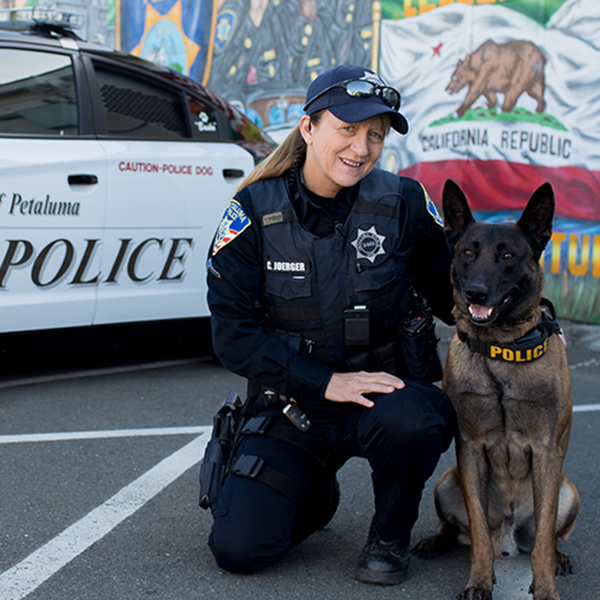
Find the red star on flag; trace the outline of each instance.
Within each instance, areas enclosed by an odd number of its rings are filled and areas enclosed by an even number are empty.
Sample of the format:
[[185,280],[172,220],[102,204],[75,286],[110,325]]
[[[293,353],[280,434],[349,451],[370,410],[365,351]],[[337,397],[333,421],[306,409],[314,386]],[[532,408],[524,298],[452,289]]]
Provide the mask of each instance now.
[[435,56],[439,56],[441,59],[441,49],[443,45],[443,44],[441,41],[437,46],[433,48],[433,53],[432,57]]

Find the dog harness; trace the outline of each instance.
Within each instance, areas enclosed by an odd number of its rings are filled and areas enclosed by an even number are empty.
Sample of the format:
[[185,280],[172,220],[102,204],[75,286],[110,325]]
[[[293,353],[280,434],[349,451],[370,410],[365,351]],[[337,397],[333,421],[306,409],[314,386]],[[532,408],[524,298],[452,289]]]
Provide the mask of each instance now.
[[467,344],[470,350],[478,353],[490,359],[514,363],[527,363],[538,359],[546,353],[549,339],[553,334],[562,332],[556,317],[554,306],[550,300],[542,298],[539,305],[546,310],[542,310],[537,324],[522,337],[511,343],[502,344],[490,342],[484,342],[476,338],[469,337],[467,333],[457,329],[457,335],[462,342]]

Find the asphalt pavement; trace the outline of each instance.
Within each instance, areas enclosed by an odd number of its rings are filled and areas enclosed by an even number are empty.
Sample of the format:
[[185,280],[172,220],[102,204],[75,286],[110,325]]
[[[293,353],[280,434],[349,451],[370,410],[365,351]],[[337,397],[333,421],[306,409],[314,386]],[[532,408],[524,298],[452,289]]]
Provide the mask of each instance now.
[[[162,346],[151,349],[26,355],[3,359],[0,372],[0,600],[140,599],[183,600],[210,598],[227,600],[256,599],[445,599],[451,600],[465,586],[469,573],[469,550],[465,546],[433,561],[413,558],[409,580],[397,587],[361,585],[352,578],[355,563],[365,541],[374,505],[368,466],[363,459],[351,459],[339,473],[342,498],[333,522],[293,549],[283,562],[252,576],[236,576],[218,569],[206,544],[211,524],[211,514],[198,508],[198,467],[216,410],[229,390],[244,394],[244,380],[225,371],[213,358],[196,356],[193,350]],[[573,561],[575,574],[559,578],[561,600],[596,600],[598,591],[600,525],[596,516],[599,505],[600,405],[600,327],[564,322],[575,403],[570,446],[564,468],[579,490],[583,506],[571,538],[559,546]],[[494,600],[525,600],[531,577],[528,554],[497,562]],[[445,454],[424,492],[420,516],[413,532],[413,542],[438,530],[431,497],[436,478],[454,462],[453,448]],[[452,329],[440,327],[443,355]]]

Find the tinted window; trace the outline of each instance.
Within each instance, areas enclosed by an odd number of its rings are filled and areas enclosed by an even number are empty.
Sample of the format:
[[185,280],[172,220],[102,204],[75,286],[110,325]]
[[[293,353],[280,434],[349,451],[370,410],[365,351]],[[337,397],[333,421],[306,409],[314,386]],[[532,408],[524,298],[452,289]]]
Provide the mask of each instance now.
[[96,71],[102,100],[105,110],[108,134],[115,137],[134,139],[179,139],[188,137],[185,117],[180,95],[146,81],[96,67]]
[[230,123],[233,139],[237,141],[254,142],[263,142],[273,144],[273,140],[254,123],[237,110],[233,109],[230,112],[229,124]]
[[210,140],[218,140],[220,136],[217,116],[213,108],[205,104],[196,98],[188,97],[188,108],[190,113],[192,126],[192,134],[195,139]]
[[78,115],[75,84],[71,59],[67,56],[49,53],[9,49],[0,49],[0,133],[15,134],[50,135],[60,136],[67,135],[76,135],[78,131]]

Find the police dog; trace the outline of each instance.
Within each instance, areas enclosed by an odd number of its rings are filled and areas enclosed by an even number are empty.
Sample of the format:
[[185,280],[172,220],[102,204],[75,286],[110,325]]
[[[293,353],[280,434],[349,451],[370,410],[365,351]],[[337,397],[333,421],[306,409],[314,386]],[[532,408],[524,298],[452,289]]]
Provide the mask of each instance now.
[[463,600],[491,600],[494,577],[494,557],[506,557],[530,551],[533,579],[529,590],[535,600],[559,600],[555,574],[572,572],[570,559],[557,550],[557,537],[566,540],[573,529],[579,509],[579,495],[562,468],[569,440],[572,410],[572,390],[566,351],[556,321],[548,314],[541,298],[543,281],[540,257],[551,236],[554,207],[553,188],[546,182],[535,191],[516,223],[494,224],[475,221],[461,188],[449,179],[443,190],[443,210],[446,236],[454,255],[452,270],[457,328],[450,343],[443,383],[458,416],[458,433],[455,441],[457,464],[441,476],[434,489],[435,507],[442,526],[438,534],[421,540],[412,551],[420,557],[435,557],[459,543],[471,544],[471,575],[466,587],[457,598]]

